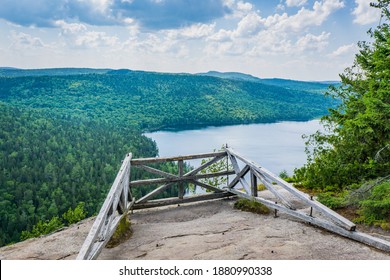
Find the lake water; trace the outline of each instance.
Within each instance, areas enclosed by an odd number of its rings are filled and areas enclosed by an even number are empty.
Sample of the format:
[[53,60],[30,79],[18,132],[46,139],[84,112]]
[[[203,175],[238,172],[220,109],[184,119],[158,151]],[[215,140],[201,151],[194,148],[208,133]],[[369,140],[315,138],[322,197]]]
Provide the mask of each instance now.
[[[322,128],[318,119],[306,122],[284,122],[264,124],[239,125],[216,127],[209,127],[202,129],[178,131],[161,131],[144,134],[156,141],[159,149],[159,155],[163,157],[203,153],[211,152],[220,149],[222,145],[226,144],[242,155],[276,174],[284,170],[291,176],[294,169],[303,165],[306,161],[305,146],[302,137],[303,134],[309,135]],[[199,162],[191,161],[190,164],[194,166],[198,166]]]

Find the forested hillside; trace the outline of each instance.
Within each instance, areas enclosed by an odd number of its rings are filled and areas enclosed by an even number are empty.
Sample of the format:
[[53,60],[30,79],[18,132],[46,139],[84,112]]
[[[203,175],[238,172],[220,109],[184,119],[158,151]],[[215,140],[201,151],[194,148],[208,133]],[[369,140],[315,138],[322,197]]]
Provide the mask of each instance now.
[[319,93],[323,93],[328,90],[329,85],[334,85],[340,83],[335,81],[331,82],[309,82],[292,80],[276,78],[258,78],[251,75],[241,73],[231,72],[224,72],[210,71],[206,73],[200,73],[196,75],[216,77],[224,79],[228,79],[232,80],[253,82],[260,83],[265,85],[269,85],[273,86],[282,87],[289,90],[293,89],[293,90],[313,92]]
[[109,126],[85,121],[72,117],[65,119],[53,118],[49,115],[29,110],[19,110],[0,103],[0,223],[1,227],[0,236],[0,245],[19,240],[20,231],[29,229],[40,220],[46,221],[54,216],[61,215],[70,208],[74,208],[78,202],[84,202],[87,213],[91,215],[96,212],[104,199],[125,154],[130,151],[135,155],[154,156],[158,153],[155,143],[143,136],[139,132],[128,129],[112,130]]
[[[278,121],[283,120],[308,120],[325,114],[334,101],[318,93],[267,85],[261,83],[186,74],[169,74],[124,70],[62,69],[21,70],[2,68],[0,74],[0,246],[19,240],[22,231],[31,231],[36,224],[61,216],[69,209],[73,209],[82,201],[88,216],[95,214],[103,201],[125,154],[131,151],[135,157],[157,156],[158,152],[155,143],[141,134],[147,130],[191,128],[199,126]],[[165,170],[176,170],[176,166],[166,164],[160,167]],[[140,197],[146,189],[137,189],[135,195]],[[135,171],[132,176],[144,177],[142,171]],[[176,194],[176,189],[162,195]]]
[[211,77],[182,74],[166,74],[145,72],[121,71],[112,71],[107,74],[92,74],[61,76],[15,77],[0,77],[0,100],[4,102],[22,107],[29,107],[43,109],[65,115],[78,115],[93,119],[104,119],[107,123],[123,126],[138,127],[143,130],[157,130],[161,129],[186,127],[264,122],[272,122],[286,120],[307,120],[327,114],[327,107],[332,106],[332,100],[326,98],[321,94],[266,85],[253,82],[236,81]]

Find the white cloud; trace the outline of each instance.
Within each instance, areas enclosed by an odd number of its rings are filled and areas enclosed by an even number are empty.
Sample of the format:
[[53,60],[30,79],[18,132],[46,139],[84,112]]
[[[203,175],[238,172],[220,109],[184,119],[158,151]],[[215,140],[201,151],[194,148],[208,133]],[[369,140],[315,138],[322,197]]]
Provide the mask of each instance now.
[[338,48],[329,55],[332,57],[336,57],[350,54],[354,54],[355,53],[357,48],[356,49],[356,44],[353,43],[348,45],[343,45]]
[[366,0],[355,0],[356,7],[355,8],[352,13],[355,17],[354,22],[358,24],[363,25],[374,23],[379,21],[380,15],[380,11],[381,10],[370,7],[370,1]]
[[198,39],[205,38],[211,35],[215,32],[215,28],[216,24],[215,23],[209,24],[203,24],[197,23],[199,24],[194,24],[188,27],[186,27],[179,29],[175,29],[164,31],[159,32],[163,34],[164,34],[168,37],[174,39],[180,38],[183,39]]
[[67,23],[63,20],[59,20],[55,22],[55,25],[61,28],[61,35],[67,35],[76,34],[82,32],[87,31],[87,27],[83,24],[79,23]]
[[208,53],[228,54],[254,56],[263,56],[267,54],[290,54],[303,53],[309,51],[323,51],[325,47],[329,44],[330,33],[325,31],[317,35],[309,33],[311,28],[319,26],[336,10],[344,7],[343,2],[338,0],[325,0],[323,1],[314,3],[312,9],[308,9],[303,7],[295,14],[287,14],[286,12],[281,14],[276,13],[267,17],[261,17],[258,11],[254,11],[242,16],[234,29],[220,29],[206,39],[210,44],[205,51]]
[[11,37],[12,43],[10,47],[12,49],[19,49],[17,50],[24,49],[33,49],[42,48],[46,47],[46,46],[40,38],[32,36],[32,35],[21,32],[17,33],[13,31],[11,33]]
[[260,31],[263,26],[264,21],[257,13],[253,12],[247,15],[238,23],[237,28],[234,32],[233,35],[239,37],[244,37],[251,36],[256,34]]
[[81,47],[95,48],[100,47],[111,47],[117,45],[119,39],[115,36],[108,36],[105,32],[89,31],[84,33],[86,34],[80,35],[78,36],[75,41],[76,46]]
[[322,50],[327,46],[329,42],[328,41],[330,34],[331,33],[322,32],[321,34],[317,36],[312,34],[307,34],[297,40],[296,45],[297,48],[302,51],[307,51],[312,50],[317,51]]
[[265,24],[269,27],[273,26],[274,29],[283,30],[281,31],[291,30],[295,32],[298,32],[309,26],[318,26],[322,24],[329,16],[332,13],[336,10],[344,7],[344,3],[339,0],[325,0],[321,2],[316,1],[313,6],[312,10],[307,9],[303,7],[299,10],[297,14],[289,16],[285,13],[282,15],[276,14],[267,18]]
[[239,1],[237,4],[237,10],[238,10],[244,13],[248,13],[252,10],[253,6],[251,3],[247,2]]
[[304,5],[307,1],[308,0],[286,0],[286,5],[290,7],[295,6],[300,6]]
[[230,0],[224,0],[223,4],[233,12],[231,13],[227,14],[226,13],[225,18],[241,18],[253,11],[253,7],[255,6],[249,2]]
[[285,6],[283,4],[279,4],[276,6],[276,10],[279,11],[284,11],[285,10]]

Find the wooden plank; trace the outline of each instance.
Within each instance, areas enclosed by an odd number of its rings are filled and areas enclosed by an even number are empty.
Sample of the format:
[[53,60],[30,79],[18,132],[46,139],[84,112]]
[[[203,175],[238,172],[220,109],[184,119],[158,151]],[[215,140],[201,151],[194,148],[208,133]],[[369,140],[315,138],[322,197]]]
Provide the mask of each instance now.
[[172,205],[197,202],[223,198],[228,197],[235,196],[234,194],[225,191],[225,192],[212,193],[208,194],[200,195],[196,195],[188,197],[184,197],[183,199],[175,198],[170,198],[154,200],[151,200],[145,203],[137,204],[134,205],[133,209],[141,209],[157,207]]
[[252,169],[253,174],[259,178],[260,180],[268,190],[272,192],[281,202],[283,204],[289,208],[295,210],[295,209],[290,203],[287,198],[286,198],[273,187],[272,183],[271,183],[265,179],[263,175],[262,175],[258,172],[256,170]]
[[247,164],[237,175],[230,183],[227,187],[229,189],[234,188],[237,183],[239,182],[241,177],[246,175],[249,172],[250,168]]
[[[184,186],[183,181],[180,181],[178,185],[178,195],[179,199],[183,199],[184,195]],[[184,164],[183,160],[179,160],[178,163],[179,178],[182,178],[183,174],[183,168]]]
[[341,227],[326,220],[319,218],[313,217],[301,212],[294,210],[292,210],[282,205],[273,203],[274,202],[258,197],[253,197],[249,195],[234,189],[229,190],[229,191],[241,197],[251,200],[256,200],[270,208],[275,209],[281,212],[285,213],[294,217],[332,232],[340,235],[357,241],[387,252],[390,252],[390,242],[385,240],[380,239],[357,231],[353,231],[347,230]]
[[186,174],[187,175],[193,175],[204,169],[213,164],[224,158],[227,155],[222,155],[224,156],[219,156],[215,157],[207,162],[201,165],[195,169]]
[[298,198],[299,198],[307,204],[311,206],[318,211],[322,213],[336,223],[345,228],[352,231],[356,229],[356,225],[347,219],[317,201],[310,199],[310,196],[298,190],[288,183],[282,179],[276,176],[265,168],[257,166],[254,162],[247,159],[242,156],[230,148],[225,148],[229,155],[231,154],[238,158],[245,163],[255,170],[279,184],[282,187]]
[[253,196],[257,196],[258,194],[257,182],[257,178],[253,172],[250,173],[251,183],[251,195]]
[[222,156],[226,156],[226,151],[221,151],[223,152],[216,152],[199,154],[189,155],[184,156],[168,157],[145,158],[135,159],[131,160],[131,164],[136,165],[142,165],[150,163],[162,162],[166,162],[183,160],[188,160],[204,158],[208,158]]
[[[128,184],[132,187],[140,186],[145,185],[155,184],[174,183],[182,181],[195,180],[217,177],[236,174],[233,172],[235,171],[220,171],[222,172],[208,173],[204,174],[188,175],[183,175],[182,177],[170,178],[161,178],[149,179],[132,181]],[[187,173],[190,174],[191,172]]]
[[121,186],[121,182],[124,176],[128,176],[129,169],[127,168],[131,161],[132,153],[127,154],[118,173],[102,207],[91,228],[86,239],[85,240],[78,254],[77,259],[87,259],[90,253],[92,248],[92,244],[93,244],[100,233],[103,226],[103,224],[106,219],[107,215],[112,207],[112,204],[116,194]]
[[142,203],[148,200],[154,196],[159,194],[160,193],[164,191],[169,187],[173,185],[175,183],[167,183],[155,189],[144,196],[136,201],[136,204]]
[[[229,157],[233,166],[233,168],[235,172],[237,175],[240,174],[240,169],[237,161],[234,155],[229,154]],[[247,193],[249,194],[251,190],[250,189],[249,185],[243,177],[245,174],[241,176],[237,176],[241,184],[244,188]]]
[[121,214],[120,216],[116,216],[113,220],[111,224],[111,227],[107,230],[107,234],[106,238],[103,239],[98,241],[93,244],[93,247],[87,259],[92,260],[96,260],[100,253],[104,247],[109,241],[119,223],[122,216]]
[[194,180],[189,181],[196,185],[200,186],[212,191],[217,192],[223,192],[223,190],[217,187],[209,185],[209,184]]
[[149,166],[143,165],[137,165],[137,167],[147,171],[151,173],[156,174],[162,176],[166,178],[176,178],[179,177],[173,174],[168,173],[161,170],[156,169]]

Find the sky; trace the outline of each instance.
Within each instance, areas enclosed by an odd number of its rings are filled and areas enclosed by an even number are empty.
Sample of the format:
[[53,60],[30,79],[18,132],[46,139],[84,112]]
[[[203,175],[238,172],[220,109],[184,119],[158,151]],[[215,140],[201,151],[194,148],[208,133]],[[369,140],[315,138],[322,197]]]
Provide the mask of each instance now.
[[344,69],[352,65],[355,55],[358,51],[357,42],[369,39],[366,30],[379,24],[380,14],[376,9],[369,7],[369,0],[146,0],[0,0],[0,67],[41,68],[76,67],[126,69],[176,73],[198,73],[212,70],[224,72],[242,72],[262,78],[274,77],[310,81],[338,80]]

